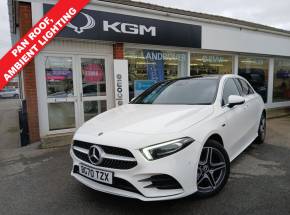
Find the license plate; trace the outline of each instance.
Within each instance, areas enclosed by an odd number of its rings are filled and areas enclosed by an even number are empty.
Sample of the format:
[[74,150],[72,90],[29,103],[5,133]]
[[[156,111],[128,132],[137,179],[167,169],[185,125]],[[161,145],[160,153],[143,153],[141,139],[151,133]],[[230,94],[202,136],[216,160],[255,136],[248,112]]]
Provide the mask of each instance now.
[[80,174],[89,178],[93,180],[109,184],[112,184],[113,182],[113,173],[111,172],[101,170],[89,167],[85,165],[80,164],[79,167],[79,172]]

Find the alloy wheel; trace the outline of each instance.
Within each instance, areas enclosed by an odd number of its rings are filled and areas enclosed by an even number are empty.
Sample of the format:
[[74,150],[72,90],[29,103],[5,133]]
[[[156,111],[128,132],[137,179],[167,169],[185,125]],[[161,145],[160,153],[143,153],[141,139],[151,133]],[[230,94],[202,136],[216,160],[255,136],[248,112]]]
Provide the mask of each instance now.
[[223,155],[218,149],[211,147],[204,147],[202,151],[201,157],[198,166],[197,182],[198,190],[201,193],[207,193],[215,191],[221,184],[223,181],[225,177],[226,173],[226,161]]

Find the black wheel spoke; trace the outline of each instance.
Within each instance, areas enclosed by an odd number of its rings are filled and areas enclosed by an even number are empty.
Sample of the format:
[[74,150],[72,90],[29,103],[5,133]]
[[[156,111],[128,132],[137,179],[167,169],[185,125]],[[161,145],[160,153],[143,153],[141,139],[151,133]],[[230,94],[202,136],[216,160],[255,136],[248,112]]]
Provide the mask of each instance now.
[[205,159],[204,160],[199,162],[199,165],[204,166],[202,165],[209,164],[211,162],[212,156],[212,148],[210,147],[205,147],[203,152],[206,154],[205,157]]
[[206,177],[206,175],[201,174],[197,182],[198,186]]
[[207,174],[207,178],[212,189],[214,190],[216,186],[216,182],[214,178],[212,173],[210,172],[208,173]]
[[225,162],[219,162],[221,163],[217,163],[210,165],[213,167],[211,169],[213,172],[226,168],[226,166]]
[[211,164],[212,158],[212,148],[210,147],[206,148],[208,149],[207,154],[207,158],[206,162],[209,164]]

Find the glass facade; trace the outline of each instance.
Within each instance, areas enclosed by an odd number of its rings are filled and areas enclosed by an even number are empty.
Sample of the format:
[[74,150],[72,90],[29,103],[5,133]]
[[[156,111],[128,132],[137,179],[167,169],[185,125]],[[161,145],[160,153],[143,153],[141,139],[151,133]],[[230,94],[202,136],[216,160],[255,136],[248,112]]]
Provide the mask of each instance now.
[[275,59],[274,70],[273,90],[273,102],[279,102],[290,101],[290,59],[277,58]]
[[46,81],[47,91],[47,95],[49,98],[64,97],[73,96],[73,79],[72,58],[70,57],[62,57],[48,56],[50,57],[46,57],[45,62]]
[[106,86],[105,67],[105,60],[103,59],[83,58],[81,58],[81,68],[82,80],[83,96],[106,96]]
[[125,57],[128,61],[129,73],[129,90],[130,100],[141,93],[146,89],[155,83],[164,80],[187,76],[187,69],[188,61],[186,52],[177,52],[158,50],[132,49],[125,49]]
[[269,67],[269,60],[265,58],[261,58],[248,56],[240,56],[239,59],[239,65],[238,74],[248,80],[249,84],[250,83],[257,93],[259,93],[263,99],[266,104],[267,100],[267,95]]
[[106,97],[106,80],[105,63],[105,59],[99,58],[81,58],[81,67],[82,89],[83,110],[84,112],[84,122],[107,110],[107,101],[98,96]]
[[232,73],[233,65],[233,57],[231,56],[226,55],[204,54],[193,53],[191,54],[190,65],[190,75],[192,76],[196,75],[211,74],[230,74]]
[[[190,59],[187,58],[189,52],[175,51],[127,48],[125,51],[125,57],[128,61],[129,73],[129,94],[130,100],[138,95],[155,83],[160,81],[165,80],[188,76],[188,64],[190,64],[190,76],[208,74],[233,74],[234,62],[233,55],[202,53],[190,53]],[[268,100],[269,64],[269,59],[264,57],[243,55],[238,57],[238,74],[248,80],[255,90],[256,92],[260,94],[266,104]],[[273,98],[273,102],[279,102],[290,101],[290,59],[284,59],[276,58],[275,61]]]
[[106,100],[98,100],[96,101],[84,101],[83,105],[84,109],[84,121],[88,121],[90,119],[103,112],[107,110],[107,107]]
[[[191,53],[188,51],[178,51],[126,48],[124,53],[128,63],[129,89],[129,100],[135,97],[154,84],[161,81],[182,77],[207,74],[234,74],[234,68],[238,68],[238,74],[248,80],[258,94],[259,93],[265,102],[273,100],[273,103],[268,103],[269,107],[274,106],[278,106],[277,102],[290,102],[290,58],[274,58],[273,89],[273,94],[268,99],[268,84],[270,81],[270,58],[251,55],[246,55],[238,56],[238,65],[235,64],[234,55],[219,53]],[[106,58],[85,57],[47,56],[44,58],[46,89],[49,131],[75,128],[80,124],[107,110],[111,97],[107,98],[110,94],[107,88],[106,80],[111,78],[106,72]],[[78,114],[82,114],[80,118]]]
[[72,102],[61,102],[59,103],[48,103],[48,110],[49,126],[49,130],[57,130],[74,128],[75,126],[75,110],[74,103]]

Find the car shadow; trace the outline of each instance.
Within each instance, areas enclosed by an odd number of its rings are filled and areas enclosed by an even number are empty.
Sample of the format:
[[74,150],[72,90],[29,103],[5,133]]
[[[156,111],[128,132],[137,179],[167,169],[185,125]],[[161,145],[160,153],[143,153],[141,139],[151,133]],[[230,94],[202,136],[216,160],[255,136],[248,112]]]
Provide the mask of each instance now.
[[153,210],[158,207],[158,210],[164,209],[165,210],[169,208],[167,207],[171,207],[175,204],[178,204],[185,201],[199,201],[201,200],[195,197],[196,196],[191,196],[181,199],[162,201],[152,201],[146,202],[136,199],[129,198],[112,195],[97,191],[85,186],[86,185],[79,184],[79,190],[82,194],[85,199],[85,201],[93,201],[103,205],[105,207],[106,205],[112,209],[113,208],[117,210],[118,211],[125,211],[129,208],[127,207],[130,206],[130,210],[133,210],[135,208],[139,210],[142,209],[148,211],[148,208],[150,208],[150,211]]
[[163,214],[177,214],[184,213],[184,211],[190,211],[198,209],[198,210],[202,210],[207,202],[211,202],[217,199],[221,198],[226,189],[221,191],[218,195],[208,198],[204,199],[193,195],[180,199],[161,201],[153,201],[145,202],[140,200],[117,196],[112,195],[93,190],[81,184],[78,184],[79,193],[82,197],[82,201],[86,202],[90,202],[92,207],[99,208],[100,206],[103,208],[110,208],[111,214],[151,214],[149,215],[156,214],[160,215]]

